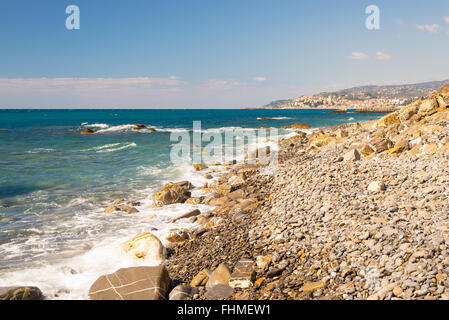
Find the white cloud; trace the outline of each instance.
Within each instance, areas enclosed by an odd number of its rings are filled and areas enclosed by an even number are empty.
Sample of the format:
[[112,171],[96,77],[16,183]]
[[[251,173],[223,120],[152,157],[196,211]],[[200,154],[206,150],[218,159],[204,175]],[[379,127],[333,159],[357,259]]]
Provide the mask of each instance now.
[[252,80],[260,82],[266,81],[268,79],[265,77],[253,77]]
[[392,56],[386,53],[382,52],[376,52],[376,59],[379,60],[388,60],[392,58]]
[[361,52],[352,52],[351,55],[347,56],[348,59],[357,60],[364,60],[369,58],[370,57],[366,54]]
[[179,86],[186,83],[176,77],[173,76],[165,78],[152,78],[146,77],[124,78],[73,78],[69,77],[65,78],[17,78],[13,79],[9,78],[0,78],[0,92],[29,91],[47,92],[82,91],[86,92],[115,90],[118,89],[159,88]]
[[437,24],[434,24],[430,25],[416,25],[417,30],[418,29],[427,31],[431,33],[437,33],[439,29],[440,26]]

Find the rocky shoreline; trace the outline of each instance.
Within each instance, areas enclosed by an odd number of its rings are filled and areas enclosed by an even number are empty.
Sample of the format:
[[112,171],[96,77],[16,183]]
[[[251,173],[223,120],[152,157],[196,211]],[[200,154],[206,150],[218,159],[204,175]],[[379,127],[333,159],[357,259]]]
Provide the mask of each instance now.
[[[448,212],[449,150],[449,86],[423,100],[419,100],[377,120],[325,128],[309,134],[297,130],[297,136],[281,140],[278,165],[272,168],[256,163],[232,163],[194,166],[196,170],[211,181],[201,188],[204,196],[192,197],[192,186],[188,181],[167,184],[153,195],[153,206],[158,207],[175,203],[204,204],[214,207],[212,211],[193,210],[171,220],[188,219],[198,226],[190,230],[173,230],[166,239],[170,245],[165,246],[151,233],[138,234],[122,245],[123,250],[136,258],[161,262],[159,266],[125,268],[99,278],[89,290],[90,299],[222,299],[239,300],[324,299],[348,300],[361,299],[449,299],[449,221]],[[137,212],[138,203],[118,200],[105,210],[110,214],[116,211]],[[258,156],[257,152],[249,158]]]
[[[378,120],[329,128],[310,135],[301,134],[281,142],[282,150],[279,157],[279,166],[274,175],[264,175],[260,167],[249,170],[243,165],[235,165],[227,176],[242,174],[244,199],[254,199],[257,205],[243,214],[237,204],[223,204],[211,213],[224,220],[221,224],[171,250],[167,262],[167,268],[178,284],[190,285],[204,269],[209,274],[223,263],[232,270],[241,258],[253,261],[252,285],[247,288],[233,288],[232,294],[222,296],[233,299],[449,299],[449,254],[447,205],[449,173],[447,162],[449,158],[449,92],[443,88],[439,94],[434,94],[424,101],[418,101]],[[200,287],[197,299],[207,299],[208,288]],[[224,284],[230,279],[224,275]]]

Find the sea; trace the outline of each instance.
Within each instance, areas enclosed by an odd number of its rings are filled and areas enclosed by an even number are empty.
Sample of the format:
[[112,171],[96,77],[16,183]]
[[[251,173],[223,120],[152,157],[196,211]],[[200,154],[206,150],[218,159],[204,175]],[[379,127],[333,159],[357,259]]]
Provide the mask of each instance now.
[[[193,224],[186,219],[170,224],[171,219],[196,208],[205,211],[213,209],[206,205],[175,204],[158,208],[151,207],[153,193],[169,181],[191,181],[194,186],[193,196],[201,195],[200,189],[208,180],[193,168],[191,161],[175,162],[171,161],[171,152],[177,143],[176,135],[194,133],[194,121],[201,121],[201,133],[223,133],[229,130],[252,130],[260,126],[275,128],[296,123],[308,123],[314,130],[321,127],[368,120],[379,118],[383,114],[361,114],[357,113],[333,114],[326,110],[247,109],[93,110],[0,110],[0,287],[29,285],[39,287],[49,299],[88,299],[88,289],[98,277],[124,267],[152,264],[147,261],[143,262],[129,256],[121,250],[120,244],[141,232],[150,232],[158,236],[165,243],[164,235],[177,228],[193,228]],[[132,214],[119,212],[106,214],[104,209],[117,199],[140,201],[139,212]],[[293,130],[279,129],[277,138],[289,137],[295,134]],[[156,130],[135,130],[135,124],[143,124]],[[97,130],[94,134],[79,134],[86,128]],[[250,146],[240,152],[251,150]]]

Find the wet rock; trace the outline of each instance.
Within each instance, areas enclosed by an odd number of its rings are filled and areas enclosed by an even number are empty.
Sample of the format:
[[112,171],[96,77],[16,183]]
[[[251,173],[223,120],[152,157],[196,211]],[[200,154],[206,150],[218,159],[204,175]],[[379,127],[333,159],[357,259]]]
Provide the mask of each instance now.
[[172,220],[172,222],[175,222],[179,220],[192,217],[197,216],[201,214],[201,211],[199,209],[195,209],[195,210],[190,211]]
[[137,235],[121,245],[122,249],[127,253],[132,256],[141,259],[147,260],[154,262],[164,262],[166,255],[166,250],[159,239],[154,235],[148,232]]
[[37,287],[25,286],[20,287],[0,287],[0,300],[43,300],[44,296],[41,290]]
[[166,205],[177,203],[182,203],[186,201],[190,197],[191,193],[187,190],[185,186],[183,185],[173,183],[169,183],[164,186],[164,188],[156,192],[153,197],[153,207],[160,207]]

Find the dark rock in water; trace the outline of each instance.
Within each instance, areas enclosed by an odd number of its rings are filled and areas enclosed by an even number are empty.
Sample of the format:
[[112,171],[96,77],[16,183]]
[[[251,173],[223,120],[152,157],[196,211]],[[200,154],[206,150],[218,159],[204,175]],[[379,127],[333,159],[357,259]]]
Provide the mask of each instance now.
[[143,124],[135,124],[134,126],[136,127],[133,129],[138,130],[139,130],[147,128],[147,126]]
[[40,289],[36,287],[29,287],[26,286],[22,287],[0,287],[0,300],[43,300],[44,296]]
[[87,128],[83,130],[79,133],[82,134],[92,134],[96,132],[96,130],[91,129]]
[[338,109],[340,110],[334,110],[327,113],[333,114],[336,114],[347,113],[347,110],[342,110]]
[[177,285],[170,293],[169,296],[169,300],[185,300],[189,298],[193,298],[193,296],[199,293],[199,292],[198,288],[190,286],[181,285]]
[[97,279],[91,287],[89,291],[89,297],[93,300],[161,300],[166,299],[171,280],[165,266],[156,266],[152,267],[137,267],[123,268],[111,274],[104,275]]
[[234,289],[228,285],[218,284],[208,289],[205,295],[205,297],[209,300],[222,300],[227,299],[233,295],[234,293]]

